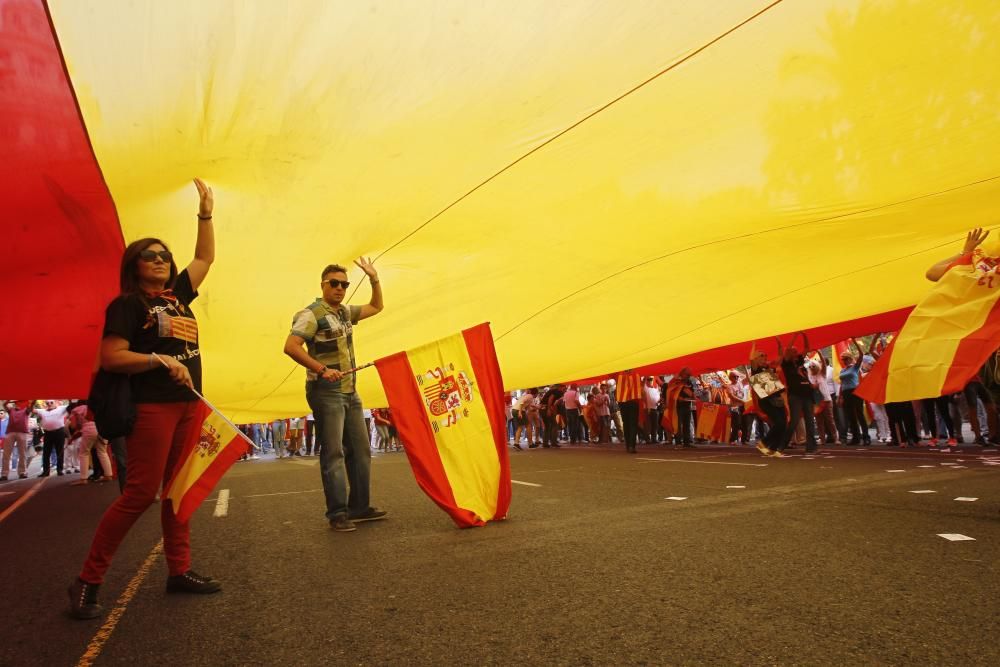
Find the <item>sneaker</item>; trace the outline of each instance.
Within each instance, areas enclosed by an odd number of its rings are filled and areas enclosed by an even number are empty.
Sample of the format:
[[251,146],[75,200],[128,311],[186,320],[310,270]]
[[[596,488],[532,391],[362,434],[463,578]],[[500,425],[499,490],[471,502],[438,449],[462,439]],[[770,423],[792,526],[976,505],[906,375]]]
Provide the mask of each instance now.
[[539,444],[537,443],[533,443],[529,445],[529,449],[538,448],[539,446]]
[[28,475],[26,473],[23,473],[19,474],[19,479],[27,479]]
[[352,532],[356,530],[356,526],[354,522],[348,519],[346,515],[341,515],[329,521],[330,525],[333,530],[339,532]]
[[984,446],[988,446],[986,441],[984,437],[980,435],[975,438],[974,444]]
[[376,521],[384,519],[387,517],[387,512],[379,510],[376,508],[370,507],[366,512],[353,516],[349,516],[348,521],[356,523],[365,522]]
[[772,454],[772,450],[771,450],[765,445],[761,442],[756,444],[756,448],[762,455],[769,456]]
[[97,617],[103,612],[103,608],[97,601],[97,595],[101,584],[93,584],[77,579],[67,588],[70,602],[70,615],[78,619],[92,619]]
[[953,446],[957,446],[957,440],[953,438],[949,438],[946,443],[949,447]]
[[519,450],[517,451],[522,451],[523,449],[518,442],[513,444],[514,449]]
[[47,477],[51,474],[47,471],[44,471],[37,476],[37,477],[41,478],[43,477]]
[[221,591],[221,583],[212,578],[199,575],[192,570],[188,570],[185,574],[169,576],[167,580],[166,589],[166,593],[182,593],[205,594],[215,593]]
[[773,457],[785,457],[785,455],[780,451],[772,451],[770,455],[768,456]]

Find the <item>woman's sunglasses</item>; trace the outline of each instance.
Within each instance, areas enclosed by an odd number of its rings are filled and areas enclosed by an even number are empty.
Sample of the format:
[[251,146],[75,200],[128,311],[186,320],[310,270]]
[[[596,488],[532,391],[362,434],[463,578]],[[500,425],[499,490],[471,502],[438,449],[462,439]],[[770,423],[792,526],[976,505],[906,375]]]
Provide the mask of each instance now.
[[163,262],[170,264],[172,258],[172,254],[169,250],[155,251],[147,249],[141,251],[139,254],[140,259],[147,262],[154,262],[158,256]]
[[350,286],[350,281],[342,281],[333,279],[321,281],[329,284],[331,288],[335,288],[339,285],[345,290]]

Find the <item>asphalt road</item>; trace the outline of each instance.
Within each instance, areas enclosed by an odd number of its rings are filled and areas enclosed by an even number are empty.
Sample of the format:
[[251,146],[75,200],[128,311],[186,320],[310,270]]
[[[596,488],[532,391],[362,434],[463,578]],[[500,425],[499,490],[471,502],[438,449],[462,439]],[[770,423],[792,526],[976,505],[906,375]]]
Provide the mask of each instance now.
[[[230,494],[227,516],[215,517],[216,493],[200,508],[193,522],[194,568],[224,581],[223,593],[207,597],[166,596],[164,558],[152,552],[159,539],[158,511],[147,512],[126,540],[101,591],[108,611],[135,577],[135,597],[114,611],[117,624],[69,619],[65,588],[78,572],[101,511],[118,493],[113,484],[79,487],[53,476],[0,522],[0,549],[6,566],[0,611],[0,665],[76,665],[88,651],[96,665],[529,665],[744,664],[754,665],[999,664],[997,546],[1000,542],[1000,454],[971,448],[960,454],[919,451],[831,449],[816,457],[764,458],[745,448],[704,447],[691,451],[641,445],[637,455],[587,446],[511,453],[515,486],[509,520],[479,529],[460,530],[417,489],[404,454],[381,454],[373,464],[373,503],[391,513],[387,521],[361,525],[356,533],[334,534],[326,524],[316,458],[239,462],[218,485]],[[43,480],[33,478],[0,484],[0,515]],[[154,563],[147,577],[135,576],[147,559]],[[949,541],[939,534],[961,534],[973,540]]]

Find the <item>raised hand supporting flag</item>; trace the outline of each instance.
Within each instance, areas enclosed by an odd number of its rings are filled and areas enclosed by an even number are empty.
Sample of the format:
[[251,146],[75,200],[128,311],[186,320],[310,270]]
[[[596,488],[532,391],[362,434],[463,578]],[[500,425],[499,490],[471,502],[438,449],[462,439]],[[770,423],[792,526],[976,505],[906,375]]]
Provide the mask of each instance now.
[[1000,257],[986,256],[981,249],[977,248],[952,263],[934,287],[914,309],[898,334],[854,393],[877,404],[931,398],[961,391],[1000,344]]

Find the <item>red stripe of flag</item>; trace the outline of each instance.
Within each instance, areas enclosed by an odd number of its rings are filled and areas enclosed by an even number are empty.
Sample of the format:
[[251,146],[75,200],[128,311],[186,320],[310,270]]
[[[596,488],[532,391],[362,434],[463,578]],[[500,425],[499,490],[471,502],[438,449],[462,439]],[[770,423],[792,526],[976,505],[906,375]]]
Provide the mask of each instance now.
[[963,338],[959,344],[943,385],[940,395],[955,393],[963,390],[970,381],[975,378],[980,368],[997,349],[1000,344],[1000,300],[998,300],[991,309],[983,325]]
[[488,322],[462,331],[481,398],[484,402],[490,422],[500,465],[500,479],[495,519],[506,519],[511,499],[511,485],[503,382],[497,361],[497,356],[491,331]]

